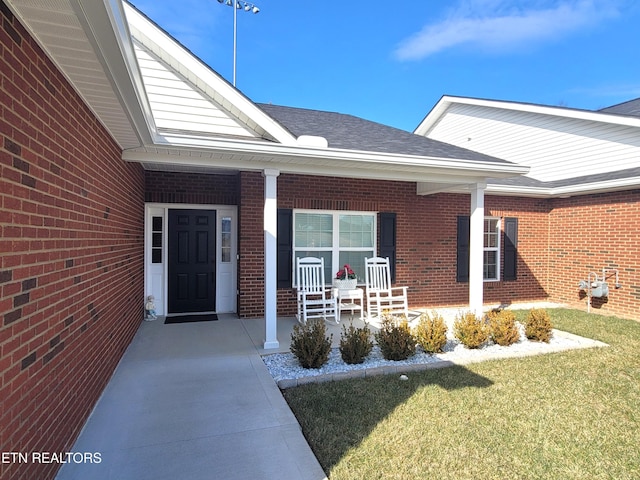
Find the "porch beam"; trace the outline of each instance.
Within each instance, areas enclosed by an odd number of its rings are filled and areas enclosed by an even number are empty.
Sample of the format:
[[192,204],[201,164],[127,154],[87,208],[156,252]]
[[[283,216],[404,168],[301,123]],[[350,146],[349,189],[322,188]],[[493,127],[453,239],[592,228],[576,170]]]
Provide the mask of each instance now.
[[274,169],[266,169],[262,172],[264,179],[264,290],[265,334],[264,349],[279,349],[279,343],[277,337],[277,178],[281,172]]
[[482,312],[483,304],[483,288],[484,282],[483,278],[484,248],[484,192],[486,187],[486,183],[476,183],[471,187],[470,230],[470,237],[469,276],[469,310],[479,316]]

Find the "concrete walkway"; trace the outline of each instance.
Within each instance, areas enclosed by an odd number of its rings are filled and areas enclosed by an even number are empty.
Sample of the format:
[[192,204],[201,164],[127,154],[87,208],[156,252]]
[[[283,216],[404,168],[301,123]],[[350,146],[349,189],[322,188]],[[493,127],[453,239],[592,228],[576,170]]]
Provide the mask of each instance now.
[[[264,335],[264,320],[240,320],[231,315],[221,315],[219,321],[165,325],[162,319],[142,324],[73,448],[72,452],[100,452],[101,464],[65,464],[57,476],[57,480],[139,480],[270,479],[322,480],[325,475],[302,434],[298,423],[259,356]],[[279,338],[283,352],[288,349],[290,322],[283,322]]]

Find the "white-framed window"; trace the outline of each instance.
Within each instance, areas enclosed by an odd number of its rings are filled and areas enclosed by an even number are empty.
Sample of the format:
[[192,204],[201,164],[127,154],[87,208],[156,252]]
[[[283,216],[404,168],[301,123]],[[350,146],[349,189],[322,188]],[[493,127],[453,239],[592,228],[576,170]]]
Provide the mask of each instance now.
[[375,256],[376,228],[376,213],[369,212],[304,210],[293,210],[293,232],[294,236],[293,247],[293,264],[295,269],[295,258],[310,256],[324,258],[325,268],[325,281],[330,284],[336,273],[344,264],[349,264],[356,274],[358,279],[358,283],[365,283],[365,271],[364,258]]
[[500,272],[500,219],[492,217],[485,217],[484,222],[484,251],[483,274],[484,281],[495,281],[499,280]]

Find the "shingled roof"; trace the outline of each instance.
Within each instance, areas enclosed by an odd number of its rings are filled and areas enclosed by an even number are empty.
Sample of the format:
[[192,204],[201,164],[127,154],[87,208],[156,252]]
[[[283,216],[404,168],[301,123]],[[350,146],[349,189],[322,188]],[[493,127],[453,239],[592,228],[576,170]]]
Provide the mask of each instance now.
[[632,100],[598,110],[599,112],[612,114],[633,116],[640,117],[640,98]]
[[322,136],[326,139],[330,148],[427,157],[508,164],[513,163],[507,161],[411,133],[403,130],[347,114],[258,103],[257,106],[297,137],[304,135]]
[[516,186],[545,188],[550,188],[565,187],[575,185],[588,184],[616,180],[640,177],[640,167],[589,175],[579,176],[560,180],[543,182],[526,176],[521,176],[502,179],[487,179],[488,184]]

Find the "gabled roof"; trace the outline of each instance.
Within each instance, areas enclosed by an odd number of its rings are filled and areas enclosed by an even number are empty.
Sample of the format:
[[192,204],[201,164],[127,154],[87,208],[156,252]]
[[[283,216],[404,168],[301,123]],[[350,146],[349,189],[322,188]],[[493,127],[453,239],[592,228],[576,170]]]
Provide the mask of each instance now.
[[640,155],[640,118],[634,115],[640,102],[633,101],[600,111],[592,111],[515,102],[444,96],[416,129],[415,133],[531,167],[529,173],[523,178],[489,180],[488,191],[513,195],[549,196],[578,194],[634,188],[640,185],[640,177],[636,169]]
[[118,0],[87,2],[80,0],[42,0],[5,0],[123,149],[123,160],[141,163],[145,168],[192,171],[277,169],[282,172],[466,185],[483,181],[488,177],[508,177],[525,173],[528,167],[417,136],[410,133],[347,115],[284,107],[258,106],[133,6]]
[[248,98],[140,11],[128,3],[123,3],[129,28],[135,49],[137,62],[143,81],[147,100],[159,135],[163,136],[167,133],[176,133],[192,137],[205,136],[238,137],[264,139],[286,145],[295,145],[295,139],[264,113]]

